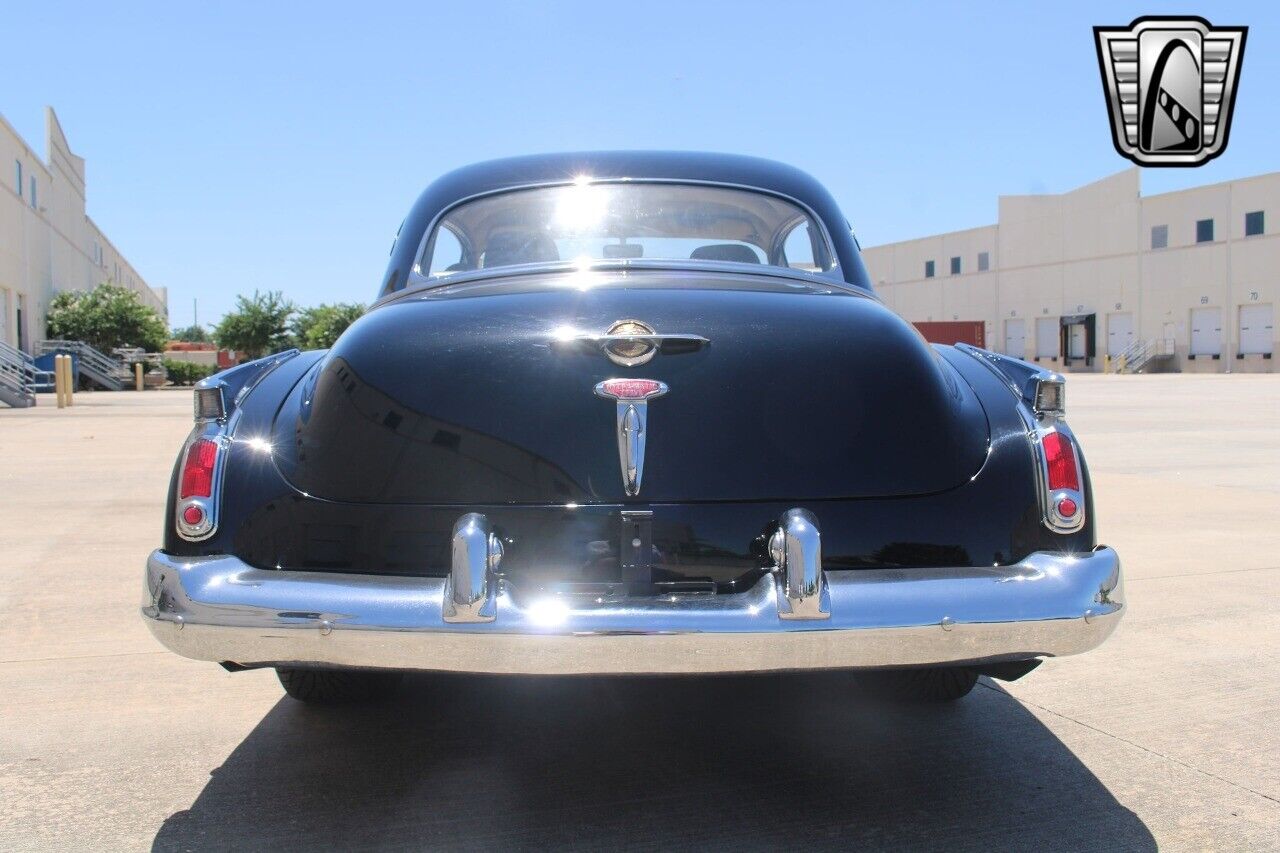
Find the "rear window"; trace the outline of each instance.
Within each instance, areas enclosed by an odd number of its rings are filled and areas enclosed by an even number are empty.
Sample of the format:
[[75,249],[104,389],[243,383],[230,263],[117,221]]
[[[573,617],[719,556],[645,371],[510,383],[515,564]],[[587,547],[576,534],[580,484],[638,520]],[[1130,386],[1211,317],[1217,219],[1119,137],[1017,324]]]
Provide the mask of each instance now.
[[648,261],[680,261],[692,264],[737,264],[779,267],[818,274],[833,269],[832,253],[815,221],[796,204],[764,192],[688,184],[578,181],[574,184],[497,193],[460,204],[448,212],[427,238],[419,263],[419,273],[439,279],[455,273],[496,268],[568,263],[581,266]]

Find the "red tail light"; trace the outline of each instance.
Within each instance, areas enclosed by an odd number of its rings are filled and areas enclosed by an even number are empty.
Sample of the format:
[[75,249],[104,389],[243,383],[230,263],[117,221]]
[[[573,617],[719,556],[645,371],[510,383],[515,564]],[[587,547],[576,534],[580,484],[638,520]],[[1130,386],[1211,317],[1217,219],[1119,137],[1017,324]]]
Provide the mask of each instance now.
[[1042,440],[1048,472],[1048,486],[1051,491],[1065,490],[1080,491],[1078,467],[1074,448],[1070,440],[1061,433],[1055,431],[1046,433]]
[[218,447],[213,440],[202,438],[192,443],[187,452],[181,475],[179,499],[184,499],[192,497],[209,497],[212,493],[215,464],[217,459]]

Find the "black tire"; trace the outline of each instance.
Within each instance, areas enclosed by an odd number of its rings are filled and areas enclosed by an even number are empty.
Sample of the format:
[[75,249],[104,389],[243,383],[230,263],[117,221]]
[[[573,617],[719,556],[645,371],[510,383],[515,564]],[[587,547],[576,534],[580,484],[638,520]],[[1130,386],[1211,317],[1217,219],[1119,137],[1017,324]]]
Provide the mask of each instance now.
[[925,702],[955,701],[967,695],[977,682],[978,674],[975,670],[965,667],[943,667],[935,668],[871,671],[859,674],[858,679],[871,690],[889,698],[906,701]]
[[279,679],[287,694],[294,699],[307,703],[325,705],[367,702],[383,699],[394,693],[402,678],[402,673],[390,671],[337,670],[277,667],[276,671]]

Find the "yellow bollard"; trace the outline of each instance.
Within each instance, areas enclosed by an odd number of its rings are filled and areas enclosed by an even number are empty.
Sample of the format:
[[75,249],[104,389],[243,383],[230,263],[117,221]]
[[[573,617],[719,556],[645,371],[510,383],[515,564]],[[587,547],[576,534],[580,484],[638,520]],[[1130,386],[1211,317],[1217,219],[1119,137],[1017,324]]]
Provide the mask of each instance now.
[[64,382],[66,401],[67,407],[72,407],[74,403],[75,383],[73,369],[73,357],[69,354],[64,355]]
[[56,354],[53,361],[54,367],[54,381],[57,408],[61,409],[66,407],[66,396],[65,381],[63,363],[66,356],[60,354]]
[[144,391],[144,372],[142,363],[140,362],[135,364],[135,385],[137,391]]

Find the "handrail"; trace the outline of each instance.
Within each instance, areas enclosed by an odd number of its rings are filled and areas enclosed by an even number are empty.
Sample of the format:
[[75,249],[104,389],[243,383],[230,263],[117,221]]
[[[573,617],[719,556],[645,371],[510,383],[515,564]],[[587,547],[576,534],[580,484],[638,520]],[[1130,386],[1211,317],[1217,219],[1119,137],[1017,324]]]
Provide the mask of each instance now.
[[1137,339],[1129,344],[1115,359],[1117,373],[1137,373],[1154,359],[1168,357],[1176,354],[1176,341],[1168,338],[1156,339]]
[[33,395],[38,371],[31,356],[0,341],[0,386],[19,396],[28,397]]
[[85,342],[68,340],[54,340],[42,340],[37,343],[37,348],[42,355],[52,352],[67,352],[77,355],[82,367],[86,367],[118,381],[126,381],[130,378],[128,369],[119,361],[108,356]]

